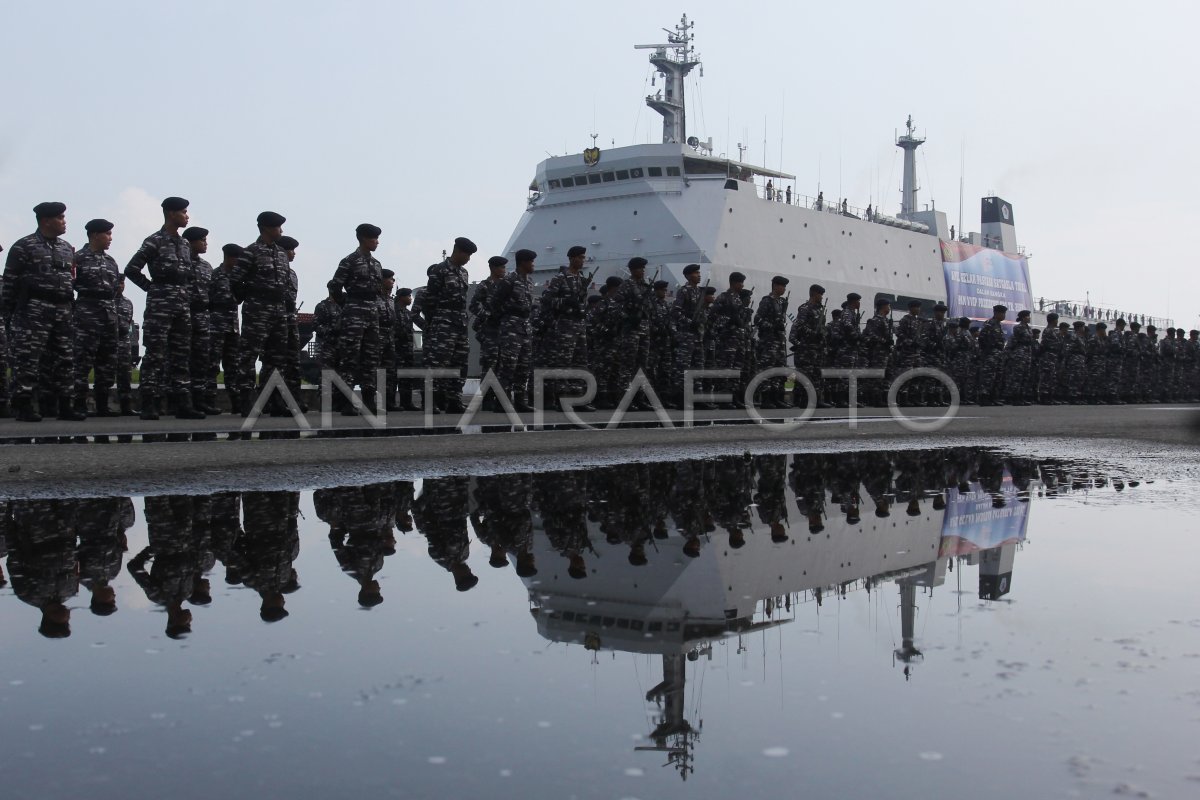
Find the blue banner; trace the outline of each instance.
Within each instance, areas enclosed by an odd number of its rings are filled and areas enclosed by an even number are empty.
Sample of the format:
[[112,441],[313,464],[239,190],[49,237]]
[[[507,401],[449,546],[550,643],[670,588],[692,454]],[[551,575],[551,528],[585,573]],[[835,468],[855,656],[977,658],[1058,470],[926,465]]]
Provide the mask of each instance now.
[[948,489],[939,556],[964,555],[997,547],[1009,542],[1020,542],[1025,540],[1030,502],[1020,502],[1010,480],[1006,478],[1001,495],[1005,501],[1002,507],[996,507],[993,495],[982,489],[978,483],[971,483],[969,492],[961,493],[955,488]]
[[960,242],[941,241],[949,316],[978,319],[991,318],[993,305],[1002,304],[1008,307],[1007,319],[1014,319],[1018,311],[1033,308],[1027,258]]

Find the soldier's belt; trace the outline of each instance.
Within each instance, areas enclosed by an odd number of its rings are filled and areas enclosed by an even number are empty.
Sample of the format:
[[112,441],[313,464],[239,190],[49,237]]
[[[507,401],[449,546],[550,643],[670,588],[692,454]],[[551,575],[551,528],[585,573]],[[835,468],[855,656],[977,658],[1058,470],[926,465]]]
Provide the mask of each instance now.
[[208,303],[198,302],[192,302],[189,309],[193,312],[206,312],[210,310],[210,307]]
[[104,301],[111,302],[115,300],[115,293],[111,291],[95,290],[82,289],[77,291],[78,300],[83,301]]
[[38,287],[28,287],[26,290],[28,298],[54,304],[66,304],[72,302],[72,298],[70,290],[65,292],[61,291],[50,290]]
[[286,298],[283,290],[279,288],[251,288],[246,291],[246,297],[261,301],[272,302],[284,302]]
[[378,292],[374,292],[367,290],[348,290],[346,293],[350,299],[359,300],[371,300],[378,299],[380,296]]
[[151,280],[154,285],[176,286],[185,286],[189,284],[189,279],[185,276],[156,274],[151,274]]

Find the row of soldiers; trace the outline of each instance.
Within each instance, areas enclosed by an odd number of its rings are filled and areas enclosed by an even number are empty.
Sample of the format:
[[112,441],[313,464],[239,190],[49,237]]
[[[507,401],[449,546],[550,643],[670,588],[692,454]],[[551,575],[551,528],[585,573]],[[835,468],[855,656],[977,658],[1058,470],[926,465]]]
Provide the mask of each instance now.
[[[411,482],[397,481],[316,490],[312,498],[318,518],[328,525],[328,543],[340,567],[355,583],[358,603],[366,609],[384,602],[378,575],[396,548],[395,532],[418,531],[427,538],[429,556],[450,574],[458,591],[470,590],[479,580],[468,563],[472,544],[468,523],[496,569],[512,565],[521,578],[537,576],[534,514],[572,579],[586,579],[599,546],[589,531],[598,530],[609,547],[622,548],[631,566],[645,566],[672,537],[686,557],[697,557],[721,530],[730,548],[743,548],[756,518],[775,544],[790,540],[789,492],[809,537],[823,532],[831,514],[853,527],[867,514],[882,520],[901,508],[911,517],[946,508],[948,490],[970,491],[973,484],[993,495],[993,505],[1028,498],[1037,479],[1049,495],[1089,489],[1108,481],[1068,463],[1009,456],[972,447],[917,451],[734,455],[702,460],[621,464],[586,470],[426,479],[418,497]],[[294,563],[300,551],[299,493],[286,491],[147,496],[143,504],[149,544],[126,561],[127,532],[135,522],[134,502],[128,497],[16,500],[0,503],[0,546],[16,597],[41,611],[40,631],[50,638],[70,635],[70,601],[83,587],[94,615],[107,616],[117,612],[116,582],[123,565],[150,601],[166,611],[168,636],[177,637],[191,631],[191,608],[213,602],[208,575],[222,563],[227,586],[245,586],[259,595],[259,616],[270,623],[287,617],[286,597],[301,587]]]

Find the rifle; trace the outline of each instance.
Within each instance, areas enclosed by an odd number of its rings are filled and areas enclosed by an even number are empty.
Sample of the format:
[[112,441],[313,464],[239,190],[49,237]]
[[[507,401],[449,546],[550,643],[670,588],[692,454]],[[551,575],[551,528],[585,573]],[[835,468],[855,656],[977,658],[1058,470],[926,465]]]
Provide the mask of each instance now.
[[650,283],[652,285],[658,280],[661,269],[661,265],[655,269],[656,271]]

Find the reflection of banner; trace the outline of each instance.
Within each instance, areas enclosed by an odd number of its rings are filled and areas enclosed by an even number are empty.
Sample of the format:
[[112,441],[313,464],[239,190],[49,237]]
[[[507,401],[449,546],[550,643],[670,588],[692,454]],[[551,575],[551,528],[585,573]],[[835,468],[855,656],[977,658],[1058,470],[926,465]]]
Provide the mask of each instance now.
[[1028,262],[1026,258],[960,242],[940,241],[950,317],[988,318],[992,315],[991,308],[998,303],[1009,307],[1008,318],[1013,320],[1018,311],[1032,308],[1032,298],[1029,281]]
[[1025,540],[1030,503],[1018,501],[1009,481],[1004,486],[1005,505],[1000,508],[993,507],[993,496],[975,483],[971,483],[971,491],[964,494],[953,488],[948,490],[939,557],[968,554],[997,547],[1009,542],[1020,542]]

